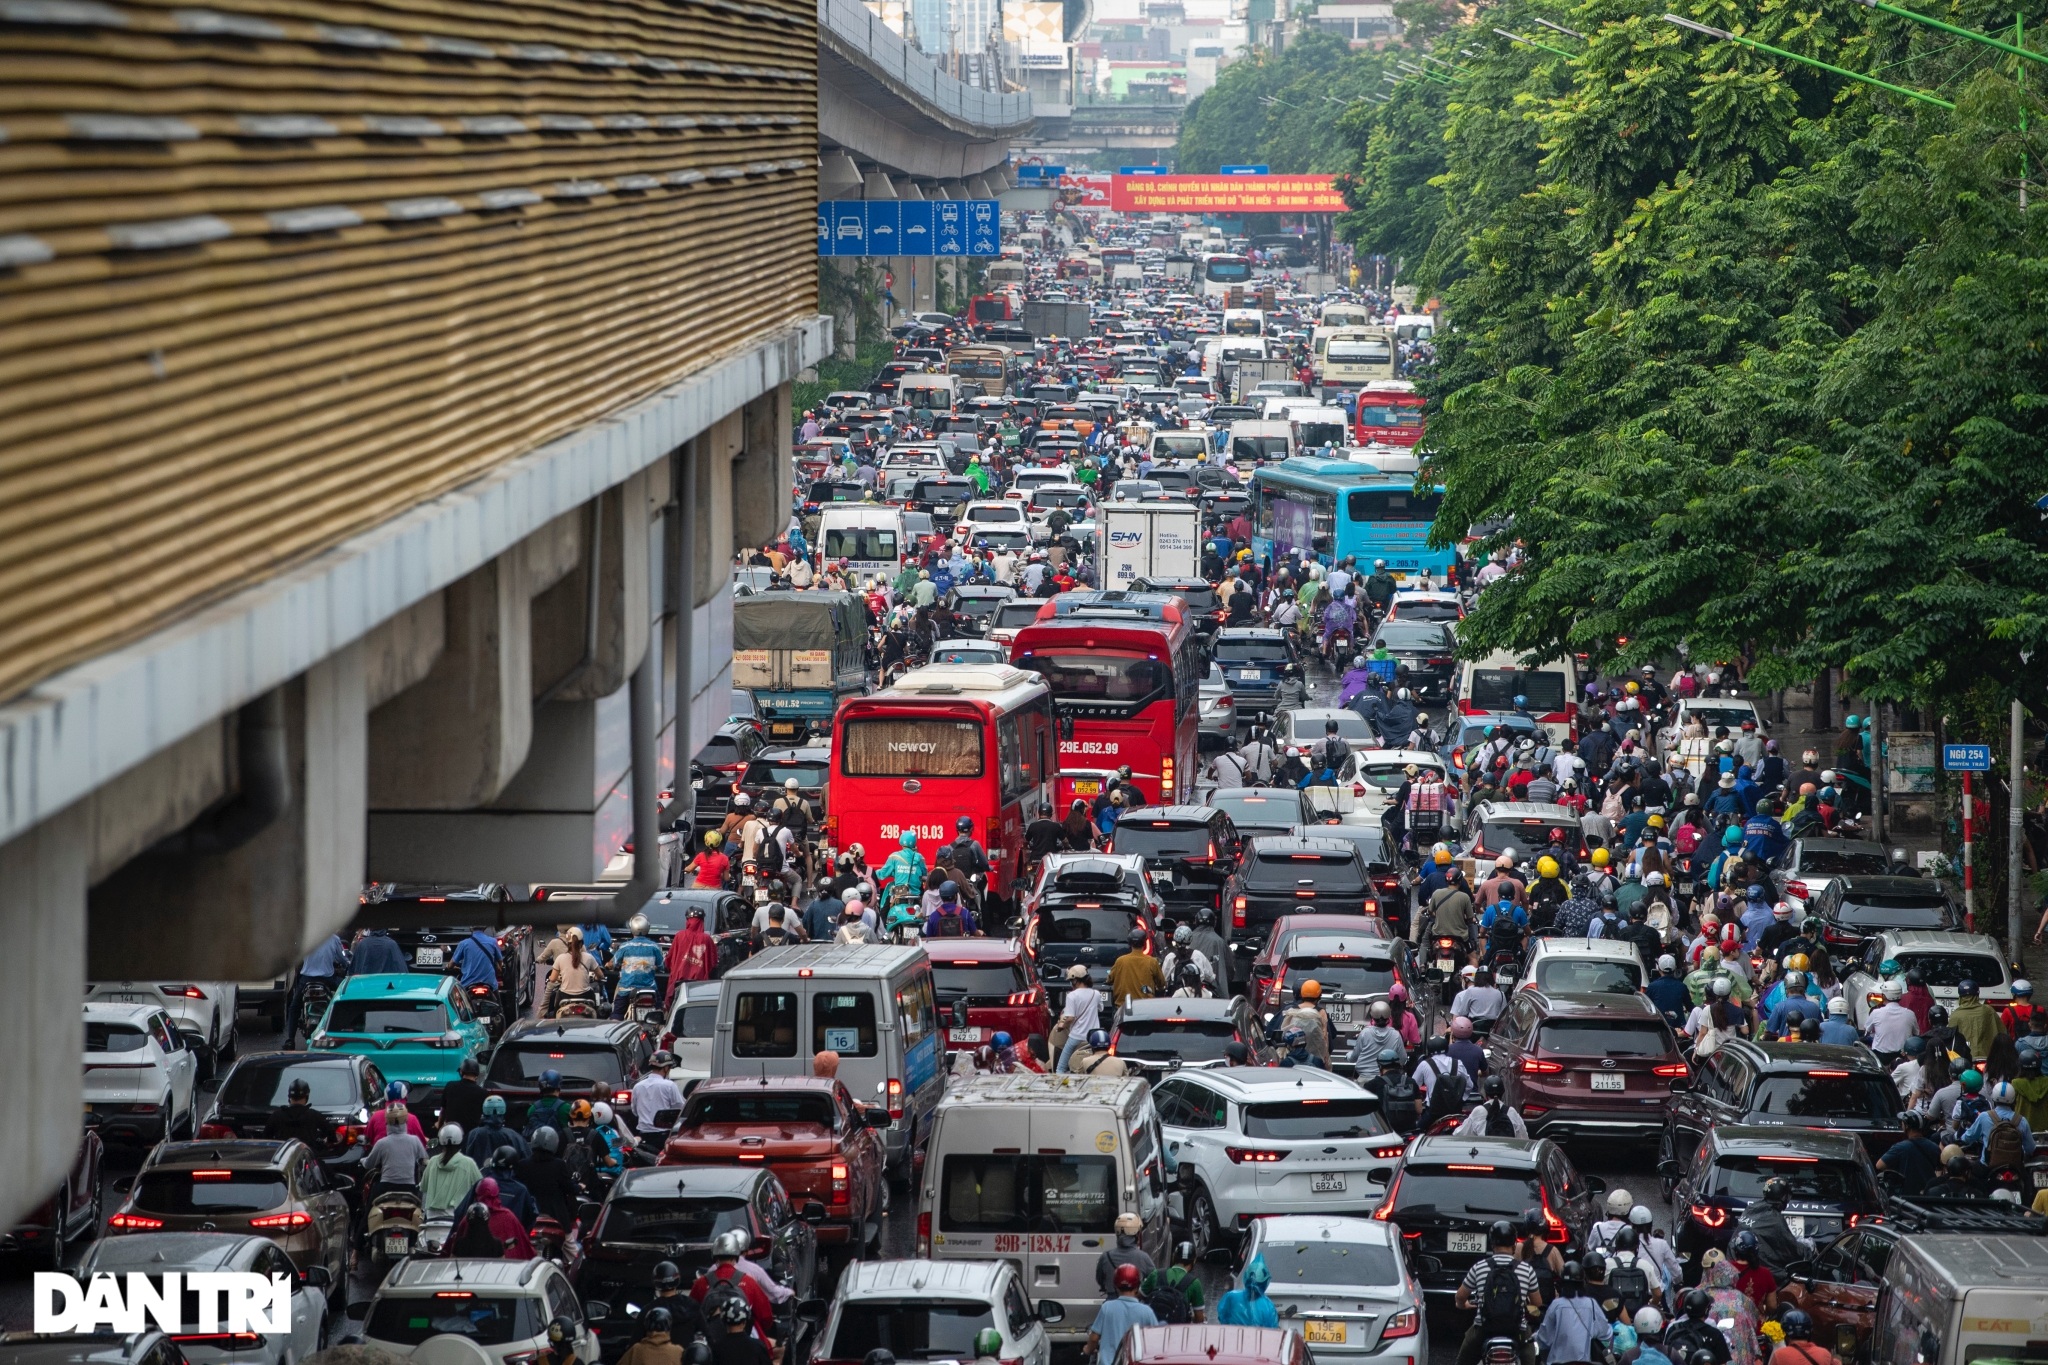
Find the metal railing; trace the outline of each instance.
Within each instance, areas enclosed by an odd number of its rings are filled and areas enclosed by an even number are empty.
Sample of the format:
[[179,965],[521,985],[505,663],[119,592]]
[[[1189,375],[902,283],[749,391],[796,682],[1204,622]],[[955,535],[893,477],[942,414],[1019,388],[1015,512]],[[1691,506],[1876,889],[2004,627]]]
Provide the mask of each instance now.
[[865,62],[945,118],[987,129],[1013,129],[1029,123],[1033,116],[1031,97],[1024,93],[1000,94],[973,87],[941,72],[937,64],[914,48],[858,0],[818,0],[819,29],[858,54]]

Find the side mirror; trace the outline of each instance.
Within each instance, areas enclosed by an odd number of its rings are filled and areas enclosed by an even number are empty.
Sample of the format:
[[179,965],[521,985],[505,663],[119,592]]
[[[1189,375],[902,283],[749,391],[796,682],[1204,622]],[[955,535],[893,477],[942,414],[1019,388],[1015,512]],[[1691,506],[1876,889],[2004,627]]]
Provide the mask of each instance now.
[[811,1298],[799,1302],[794,1310],[797,1321],[813,1326],[820,1325],[825,1321],[829,1311],[829,1304],[825,1299]]
[[1676,1095],[1688,1092],[1692,1085],[1690,1078],[1683,1077],[1672,1080],[1669,1084],[1669,1093]]
[[300,1271],[298,1277],[300,1284],[309,1288],[327,1289],[332,1283],[331,1273],[325,1265],[312,1265]]
[[1605,1194],[1608,1189],[1607,1183],[1601,1178],[1593,1176],[1586,1176],[1584,1180],[1588,1192],[1595,1195]]
[[1657,1168],[1660,1175],[1675,1179],[1682,1174],[1679,1161],[1669,1158],[1658,1161]]
[[950,1013],[954,1028],[966,1028],[970,1026],[970,1007],[964,999],[955,1003],[951,1008]]
[[611,1308],[609,1303],[601,1301],[593,1301],[586,1304],[584,1310],[584,1315],[586,1322],[595,1323],[607,1320],[611,1314]]
[[804,1203],[800,1213],[801,1219],[808,1223],[816,1224],[825,1221],[828,1215],[825,1205],[818,1201],[812,1200]]
[[675,1108],[666,1108],[658,1111],[654,1118],[653,1127],[666,1130],[674,1127],[680,1117],[682,1110]]
[[357,1187],[357,1182],[354,1176],[349,1174],[328,1170],[321,1173],[328,1189],[336,1191],[347,1191]]
[[1063,1322],[1066,1316],[1064,1305],[1057,1299],[1041,1299],[1036,1306],[1035,1317],[1037,1321],[1049,1326],[1057,1325]]
[[583,1201],[579,1203],[577,1209],[577,1219],[586,1227],[594,1226],[595,1222],[601,1211],[602,1205],[596,1202]]
[[863,1108],[862,1119],[865,1126],[871,1128],[887,1128],[894,1122],[886,1106],[868,1106]]

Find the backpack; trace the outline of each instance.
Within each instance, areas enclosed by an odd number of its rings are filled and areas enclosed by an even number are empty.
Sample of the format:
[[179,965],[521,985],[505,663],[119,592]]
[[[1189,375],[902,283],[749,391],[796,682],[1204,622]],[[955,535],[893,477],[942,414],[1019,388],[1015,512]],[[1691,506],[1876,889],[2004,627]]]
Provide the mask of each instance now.
[[1513,1126],[1508,1117],[1507,1108],[1503,1102],[1489,1100],[1482,1106],[1486,1114],[1485,1135],[1491,1137],[1512,1137],[1516,1136]]
[[1432,1061],[1431,1068],[1439,1073],[1430,1091],[1430,1099],[1426,1107],[1425,1124],[1463,1108],[1466,1088],[1466,1080],[1463,1068],[1450,1058],[1439,1054],[1442,1060],[1451,1062],[1450,1070],[1446,1073]]
[[1515,1271],[1517,1262],[1491,1254],[1488,1259],[1488,1274],[1478,1297],[1478,1323],[1488,1332],[1494,1334],[1512,1334],[1519,1331],[1524,1315],[1524,1296]]
[[1620,1303],[1626,1316],[1632,1319],[1636,1311],[1650,1302],[1650,1290],[1648,1277],[1638,1254],[1637,1259],[1629,1264],[1616,1263],[1609,1271],[1608,1285],[1610,1296]]
[[949,908],[943,905],[928,921],[925,933],[927,938],[965,937],[964,918],[957,907]]
[[571,1131],[564,1134],[562,1154],[572,1177],[579,1187],[586,1192],[594,1190],[597,1171],[596,1159],[585,1138]]
[[1992,1126],[1984,1149],[1985,1166],[1991,1171],[2018,1170],[2025,1162],[2021,1132],[2014,1118],[1998,1118]]
[[1144,1301],[1154,1314],[1160,1324],[1174,1325],[1192,1323],[1192,1309],[1185,1294],[1176,1283],[1167,1281],[1166,1274],[1174,1273],[1170,1271],[1154,1277],[1154,1287]]
[[766,875],[778,874],[783,870],[784,862],[783,852],[777,839],[771,834],[761,839],[756,862],[761,872]]
[[752,1307],[741,1286],[739,1271],[726,1280],[707,1272],[707,1292],[698,1307],[706,1322],[719,1323],[725,1321],[719,1311],[720,1306],[735,1298],[747,1303],[751,1315]]

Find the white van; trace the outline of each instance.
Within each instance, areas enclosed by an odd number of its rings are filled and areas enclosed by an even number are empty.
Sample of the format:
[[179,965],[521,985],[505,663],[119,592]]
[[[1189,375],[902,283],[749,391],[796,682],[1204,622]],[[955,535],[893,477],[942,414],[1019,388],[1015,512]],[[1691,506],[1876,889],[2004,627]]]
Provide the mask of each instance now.
[[861,578],[879,576],[891,582],[900,570],[909,543],[900,509],[880,504],[828,504],[821,508],[815,551],[819,570],[843,562],[849,572]]
[[1254,336],[1263,337],[1266,333],[1266,318],[1264,312],[1257,308],[1225,308],[1223,315],[1223,333],[1227,336]]
[[942,1036],[929,959],[922,948],[900,945],[805,944],[765,951],[729,970],[722,979],[712,1070],[714,1076],[809,1076],[816,1053],[830,1051],[840,1055],[838,1077],[858,1100],[888,1105],[893,1121],[883,1132],[891,1170],[907,1179],[914,1154],[930,1135],[932,1114],[945,1088]]
[[1293,428],[1296,448],[1312,450],[1327,446],[1335,448],[1345,445],[1350,438],[1349,419],[1340,407],[1292,406],[1287,412],[1287,417]]
[[1393,332],[1384,328],[1345,328],[1332,333],[1326,340],[1321,371],[1321,382],[1327,388],[1359,389],[1369,384],[1396,378],[1396,349]]
[[[906,374],[899,377],[896,400],[899,405],[915,408],[921,406],[935,411],[949,411],[955,408],[961,396],[962,379],[959,375],[949,374]],[[975,386],[976,395],[982,391],[978,382]]]
[[1094,1269],[1103,1250],[1115,1245],[1114,1221],[1124,1212],[1136,1213],[1143,1225],[1139,1245],[1161,1266],[1168,1264],[1169,1240],[1166,1173],[1158,1118],[1145,1080],[1028,1073],[979,1075],[956,1085],[935,1113],[919,1192],[916,1255],[937,1260],[1008,1260],[1020,1267],[1024,1289],[1031,1302],[1058,1301],[1065,1314],[1052,1331],[1055,1342],[1084,1342],[1102,1298]]
[[1516,698],[1523,698],[1529,715],[1543,725],[1553,742],[1578,738],[1578,681],[1572,656],[1533,666],[1524,663],[1521,656],[1510,652],[1496,652],[1482,659],[1460,664],[1457,701],[1461,714],[1512,713],[1518,709]]

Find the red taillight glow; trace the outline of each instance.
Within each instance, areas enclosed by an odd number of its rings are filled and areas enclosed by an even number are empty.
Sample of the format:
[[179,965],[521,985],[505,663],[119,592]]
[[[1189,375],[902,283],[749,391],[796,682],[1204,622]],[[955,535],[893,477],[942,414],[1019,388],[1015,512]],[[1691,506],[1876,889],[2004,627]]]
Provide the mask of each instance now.
[[218,1182],[231,1180],[233,1174],[230,1170],[210,1169],[191,1171],[192,1179],[196,1182]]
[[1785,886],[1785,892],[1788,897],[1793,897],[1803,900],[1809,899],[1811,895],[1809,888],[1802,880],[1794,879],[1787,882]]
[[835,1205],[844,1205],[849,1202],[850,1194],[849,1184],[850,1168],[847,1163],[836,1162],[831,1165],[832,1195],[831,1202]]
[[156,1230],[164,1227],[163,1220],[130,1213],[118,1213],[108,1220],[109,1227],[118,1230]]
[[174,996],[190,999],[205,999],[204,993],[197,985],[181,984],[159,985],[159,991],[166,996]]
[[1525,1056],[1519,1062],[1519,1069],[1525,1073],[1546,1074],[1562,1073],[1565,1067],[1559,1062]]
[[631,1104],[634,1095],[630,1089],[615,1091],[613,1103],[620,1105]]
[[1410,1337],[1415,1336],[1419,1331],[1419,1314],[1416,1308],[1411,1307],[1401,1311],[1389,1320],[1382,1332],[1382,1340]]
[[890,1078],[887,1082],[887,1095],[891,1120],[901,1119],[904,1113],[903,1100],[904,1086],[899,1078]]
[[1729,1215],[1728,1209],[1710,1205],[1690,1204],[1688,1211],[1694,1220],[1711,1229],[1717,1229],[1726,1225]]
[[201,1124],[197,1136],[201,1139],[221,1139],[232,1138],[237,1136],[232,1128],[223,1124],[211,1122]]
[[1279,1150],[1226,1147],[1226,1156],[1235,1164],[1267,1164],[1279,1162],[1289,1154],[1285,1151]]
[[[1371,1216],[1376,1221],[1391,1221],[1397,1201],[1403,1173],[1397,1174],[1384,1199]],[[1420,1236],[1418,1234],[1404,1234],[1404,1237]]]
[[1819,1158],[1813,1157],[1774,1155],[1763,1155],[1756,1158],[1760,1161],[1781,1164],[1818,1164]]
[[252,1228],[271,1229],[302,1229],[311,1226],[313,1221],[309,1213],[302,1211],[296,1211],[288,1213],[252,1218],[249,1223]]
[[929,1212],[920,1212],[917,1217],[916,1226],[916,1236],[917,1254],[921,1257],[929,1257],[931,1249],[931,1216]]
[[1653,1068],[1653,1074],[1658,1077],[1671,1078],[1682,1077],[1689,1074],[1689,1068],[1684,1062],[1660,1064]]
[[765,1162],[765,1153],[743,1152],[738,1154],[737,1159],[742,1162]]
[[1233,898],[1232,915],[1233,928],[1244,928],[1247,924],[1246,914],[1248,901],[1247,897],[1240,895]]
[[1808,1077],[1817,1078],[1844,1079],[1848,1077],[1849,1073],[1841,1070],[1813,1070],[1805,1073]]
[[1496,1168],[1492,1165],[1464,1164],[1447,1164],[1447,1170],[1484,1173],[1492,1173]]

